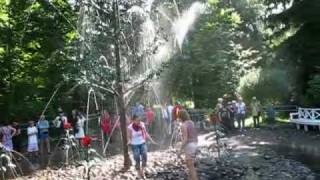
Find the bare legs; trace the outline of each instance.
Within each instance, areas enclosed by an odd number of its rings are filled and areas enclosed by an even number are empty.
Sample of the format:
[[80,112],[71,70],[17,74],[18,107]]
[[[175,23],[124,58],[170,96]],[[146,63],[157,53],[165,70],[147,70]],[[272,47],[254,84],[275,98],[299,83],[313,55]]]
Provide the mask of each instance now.
[[43,154],[44,148],[44,143],[46,145],[47,149],[47,153],[48,153],[52,152],[50,150],[50,145],[49,138],[45,138],[47,139],[41,139],[40,142],[40,150],[41,154]]
[[48,137],[45,141],[47,148],[47,152],[50,153],[51,152],[50,148],[50,144],[49,139]]
[[189,168],[190,179],[193,180],[198,180],[198,177],[197,172],[194,166],[194,161],[191,159],[186,159],[186,163],[188,170]]

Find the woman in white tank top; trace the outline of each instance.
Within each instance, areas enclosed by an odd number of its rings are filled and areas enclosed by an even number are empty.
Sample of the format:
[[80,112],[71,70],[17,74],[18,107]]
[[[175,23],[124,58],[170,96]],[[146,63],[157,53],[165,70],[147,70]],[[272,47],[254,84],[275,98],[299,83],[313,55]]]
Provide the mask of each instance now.
[[[135,167],[138,172],[138,176],[140,177],[144,177],[143,168],[146,167],[147,161],[147,149],[146,142],[149,138],[152,143],[156,144],[150,136],[146,130],[145,126],[143,122],[142,123],[139,116],[134,115],[132,121],[132,122],[128,127],[128,145],[131,145],[133,153],[133,156],[136,163]],[[142,169],[140,163],[142,160]]]

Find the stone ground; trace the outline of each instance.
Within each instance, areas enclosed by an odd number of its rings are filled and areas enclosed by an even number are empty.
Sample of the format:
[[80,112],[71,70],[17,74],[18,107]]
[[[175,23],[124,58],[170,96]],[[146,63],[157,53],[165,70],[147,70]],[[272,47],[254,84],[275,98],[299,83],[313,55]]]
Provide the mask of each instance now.
[[[311,170],[301,163],[284,157],[273,150],[275,146],[293,141],[299,141],[303,142],[306,138],[312,141],[318,141],[319,137],[318,133],[309,133],[299,132],[291,127],[280,125],[268,125],[261,129],[249,129],[244,132],[234,132],[222,140],[226,145],[223,150],[221,159],[217,158],[213,134],[212,132],[203,133],[199,138],[199,142],[200,150],[196,165],[197,167],[199,176],[201,180],[294,180],[315,180],[316,176]],[[169,150],[159,150],[148,153],[148,166],[146,169],[146,179],[163,180],[188,180],[186,171],[182,160],[177,154],[175,149]],[[97,165],[92,168],[90,175],[91,179],[98,180],[109,180],[136,179],[136,174],[133,166],[127,172],[121,172],[122,164],[122,156],[116,155],[94,164]],[[84,179],[83,173],[84,167],[67,167],[69,168],[55,170],[49,169],[38,171],[27,177],[19,178],[19,179],[42,180],[69,180]]]

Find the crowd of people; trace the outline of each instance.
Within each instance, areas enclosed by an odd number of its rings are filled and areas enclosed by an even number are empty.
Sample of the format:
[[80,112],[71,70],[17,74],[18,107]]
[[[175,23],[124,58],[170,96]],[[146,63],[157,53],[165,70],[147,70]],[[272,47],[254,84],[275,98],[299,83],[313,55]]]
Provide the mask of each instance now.
[[60,138],[65,135],[65,130],[68,129],[73,130],[74,136],[80,144],[80,140],[85,137],[84,128],[85,123],[86,119],[82,113],[77,110],[73,110],[69,118],[63,111],[60,107],[58,110],[58,115],[50,123],[46,118],[44,114],[40,115],[38,121],[29,121],[26,128],[24,124],[20,124],[17,122],[10,123],[7,121],[1,124],[0,131],[2,148],[8,152],[16,151],[14,152],[22,153],[27,152],[30,157],[31,162],[35,162],[38,161],[39,154],[43,155],[46,154],[51,154],[51,144],[50,135],[55,134]]
[[211,121],[215,122],[219,122],[228,130],[232,130],[236,128],[235,124],[237,124],[237,128],[241,131],[243,131],[246,126],[246,118],[250,112],[253,118],[253,126],[257,129],[260,125],[261,117],[263,109],[260,102],[256,97],[252,97],[251,103],[249,105],[246,105],[241,96],[240,98],[239,96],[237,100],[233,100],[229,101],[227,96],[222,97],[224,98],[219,98],[213,114],[212,113]]
[[[79,110],[72,110],[69,117],[60,107],[57,116],[53,121],[49,122],[44,115],[40,115],[38,122],[29,121],[26,131],[28,138],[27,151],[30,155],[32,163],[39,154],[51,154],[50,141],[50,131],[54,131],[59,137],[64,136],[66,129],[71,130],[80,145],[82,140],[85,136],[85,130],[87,119]],[[153,144],[157,144],[148,133],[155,128],[154,122],[158,114],[156,109],[152,106],[145,106],[138,102],[133,106],[131,110],[127,115],[127,121],[128,143],[132,148],[133,153],[133,157],[136,162],[135,166],[139,176],[144,176],[143,168],[147,165],[147,147],[146,143],[149,139]],[[197,180],[197,174],[194,165],[195,156],[197,151],[197,131],[195,125],[186,109],[177,101],[175,105],[167,104],[162,105],[159,109],[166,133],[172,134],[176,125],[180,124],[182,135],[182,143],[180,152],[185,154],[185,161],[190,173],[191,180]],[[251,102],[248,107],[239,96],[237,100],[231,100],[225,96],[219,99],[214,112],[211,117],[211,121],[214,123],[218,122],[222,124],[229,130],[235,129],[235,121],[240,132],[246,127],[245,121],[249,111],[253,117],[254,127],[260,127],[260,118],[262,111],[262,106],[257,98],[253,97]],[[10,124],[5,122],[0,129],[0,133],[2,137],[2,145],[8,151],[14,150],[18,152],[22,152],[23,135],[21,126],[16,122]],[[107,141],[110,137],[114,127],[120,127],[119,119],[120,115],[111,116],[108,111],[103,110],[101,114],[100,128],[102,133],[103,142]]]

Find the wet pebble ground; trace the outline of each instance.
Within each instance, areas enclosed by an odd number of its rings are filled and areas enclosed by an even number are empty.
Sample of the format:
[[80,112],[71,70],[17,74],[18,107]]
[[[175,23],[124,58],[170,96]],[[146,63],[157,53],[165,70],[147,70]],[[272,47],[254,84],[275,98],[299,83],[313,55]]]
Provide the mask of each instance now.
[[[201,153],[196,165],[200,179],[203,180],[237,180],[241,179],[248,180],[286,180],[290,179],[299,180],[311,180],[315,179],[310,170],[299,163],[279,157],[271,151],[267,152],[269,153],[263,152],[259,156],[245,158],[241,157],[238,158],[232,155],[218,160],[213,157],[208,157],[206,153]],[[167,150],[169,151],[153,152],[149,153],[148,167],[146,169],[146,179],[163,180],[187,180],[188,175],[182,160],[178,157],[174,151]],[[100,180],[108,180],[112,179],[117,180],[132,180],[137,179],[133,165],[128,171],[124,172],[121,171],[123,160],[122,156],[115,156],[111,158],[103,160],[104,161],[94,163],[95,165],[92,169],[90,175],[91,179]],[[32,180],[67,180],[86,179],[83,167],[72,166],[62,169],[54,170],[50,169],[39,171],[26,178]],[[202,149],[202,151],[207,151],[206,149]]]
[[[197,161],[196,166],[200,180],[314,180],[316,179],[312,171],[300,163],[292,160],[286,159],[270,149],[266,148],[245,148],[245,144],[239,143],[235,145],[230,142],[231,149],[229,153],[224,153],[221,158],[217,158],[216,150],[212,150],[212,144],[207,142],[213,141],[208,138],[200,138],[200,149]],[[188,180],[188,175],[182,157],[178,156],[176,150],[173,149],[169,150],[156,151],[148,153],[148,166],[145,171],[146,179],[161,180]],[[90,180],[132,180],[137,179],[136,172],[133,165],[129,170],[124,172],[120,170],[123,166],[123,159],[121,155],[117,155],[95,162],[91,162],[92,168],[90,174]],[[49,169],[37,171],[31,175],[18,179],[41,180],[76,180],[87,179],[83,166],[78,167],[74,166],[70,166],[62,169]],[[201,141],[206,142],[201,144]]]

